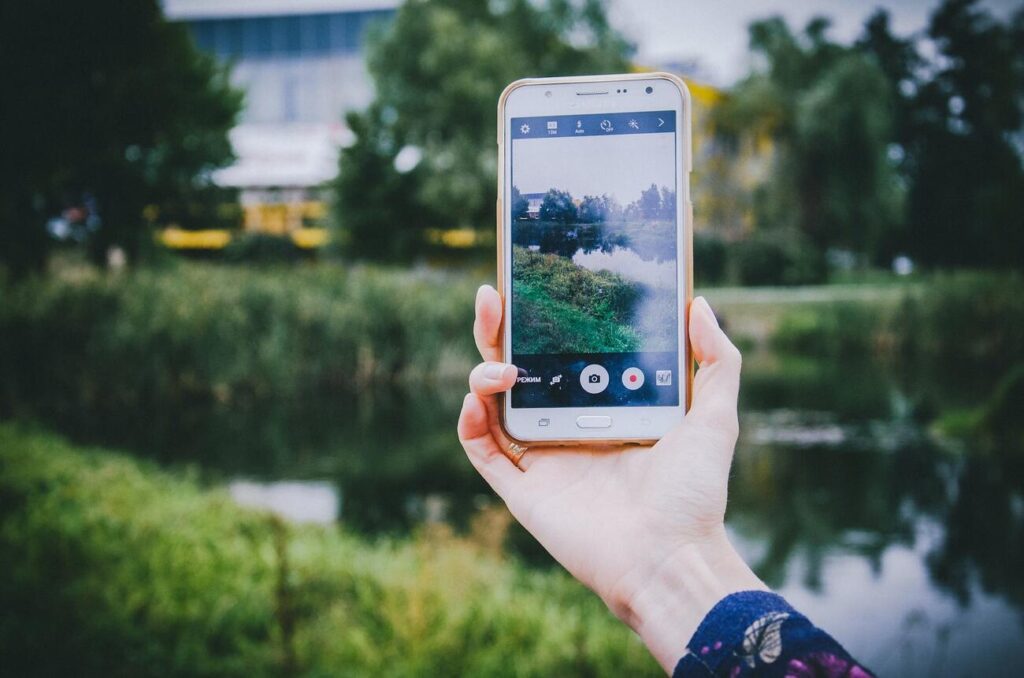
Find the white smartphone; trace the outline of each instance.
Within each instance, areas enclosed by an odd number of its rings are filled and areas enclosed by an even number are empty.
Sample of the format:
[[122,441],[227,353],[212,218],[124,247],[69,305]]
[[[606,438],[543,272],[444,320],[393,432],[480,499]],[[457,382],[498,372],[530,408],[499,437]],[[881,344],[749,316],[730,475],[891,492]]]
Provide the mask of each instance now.
[[678,77],[662,73],[519,80],[507,86],[499,101],[498,273],[505,311],[502,332],[503,358],[520,368],[516,385],[502,398],[501,425],[513,440],[553,444],[646,443],[656,441],[683,418],[690,398],[692,365],[685,320],[692,289],[692,205],[689,194],[691,109],[688,89]]

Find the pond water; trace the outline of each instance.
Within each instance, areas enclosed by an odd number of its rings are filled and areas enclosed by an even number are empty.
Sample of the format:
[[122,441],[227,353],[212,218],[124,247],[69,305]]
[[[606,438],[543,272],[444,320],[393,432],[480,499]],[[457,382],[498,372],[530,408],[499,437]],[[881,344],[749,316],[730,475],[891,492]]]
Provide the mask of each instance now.
[[[975,454],[935,438],[913,415],[914,384],[898,383],[881,366],[786,358],[762,352],[746,356],[741,401],[741,436],[731,480],[728,526],[741,552],[760,575],[881,675],[1012,675],[1024,664],[1024,455]],[[356,395],[312,396],[297,400],[196,407],[132,418],[80,415],[63,423],[75,436],[142,451],[168,464],[196,464],[211,482],[227,484],[238,502],[267,507],[299,522],[340,522],[364,534],[403,533],[423,521],[444,520],[460,527],[494,498],[463,457],[454,428],[464,389],[461,381],[417,393],[385,388]],[[508,549],[537,568],[552,565],[528,535],[518,529],[509,536]]]
[[670,259],[665,261],[645,260],[633,249],[615,246],[606,251],[598,249],[589,251],[580,248],[572,257],[573,263],[592,271],[604,270],[619,274],[628,279],[657,289],[674,290],[676,282],[676,262]]

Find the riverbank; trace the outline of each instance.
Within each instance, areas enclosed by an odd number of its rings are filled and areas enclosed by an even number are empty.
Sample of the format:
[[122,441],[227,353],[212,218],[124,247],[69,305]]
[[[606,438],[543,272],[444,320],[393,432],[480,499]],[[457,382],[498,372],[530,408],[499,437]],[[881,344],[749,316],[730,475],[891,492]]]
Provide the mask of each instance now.
[[[163,268],[103,273],[85,267],[71,267],[42,279],[0,290],[0,417],[38,420],[84,439],[123,446],[129,441],[90,434],[96,421],[160,422],[175,428],[178,411],[227,409],[241,413],[257,412],[268,403],[312,403],[326,397],[364,400],[368,392],[396,388],[411,393],[436,386],[447,392],[463,381],[478,359],[471,335],[474,291],[491,276],[484,270],[401,269],[376,266],[326,264],[248,268],[178,261]],[[1015,393],[1020,380],[1005,383],[1003,376],[1024,361],[1024,282],[1019,275],[966,273],[905,280],[894,279],[853,284],[779,288],[697,288],[708,298],[732,339],[748,354],[763,349],[845,362],[880,359],[899,373],[936,382],[938,397],[920,410],[928,416],[953,410],[957,433],[979,428],[961,424],[984,419],[975,409],[999,389]],[[587,285],[560,285],[576,306],[585,301]],[[588,336],[586,324],[568,323],[576,338]],[[602,319],[614,318],[617,305],[606,299]],[[155,438],[145,447],[150,451],[164,446]]]
[[11,424],[0,424],[0,604],[5,610],[0,627],[0,649],[5,671],[15,675],[463,675],[467,676],[658,675],[659,669],[636,637],[610,615],[598,599],[559,571],[530,571],[500,555],[504,514],[485,511],[467,537],[457,537],[445,526],[426,525],[409,539],[364,540],[336,528],[291,525],[269,514],[237,507],[223,489],[205,489],[187,475],[170,473],[107,450],[75,447],[50,434]]

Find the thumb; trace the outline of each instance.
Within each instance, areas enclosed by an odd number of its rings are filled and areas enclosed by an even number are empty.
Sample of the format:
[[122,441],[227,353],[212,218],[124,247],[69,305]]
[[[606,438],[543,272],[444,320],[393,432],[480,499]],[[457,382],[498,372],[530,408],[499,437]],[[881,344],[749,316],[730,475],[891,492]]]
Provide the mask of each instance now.
[[686,417],[687,421],[721,433],[734,441],[738,434],[738,417],[737,412],[741,362],[741,354],[721,329],[711,308],[703,297],[696,297],[690,307],[688,328],[692,347],[699,366],[694,382],[694,389],[691,408]]

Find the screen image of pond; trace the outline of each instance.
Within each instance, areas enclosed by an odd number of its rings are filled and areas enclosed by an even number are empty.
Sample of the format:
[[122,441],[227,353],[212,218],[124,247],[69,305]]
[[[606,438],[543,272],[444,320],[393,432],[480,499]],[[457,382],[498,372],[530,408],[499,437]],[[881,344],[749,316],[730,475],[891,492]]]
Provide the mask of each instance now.
[[[762,578],[880,675],[998,675],[1024,663],[1024,550],[1024,514],[1011,461],[988,455],[968,455],[946,448],[916,421],[906,404],[914,384],[898,383],[881,365],[784,356],[763,347],[745,358],[740,410],[741,433],[730,484],[727,525],[742,555]],[[356,394],[332,394],[220,407],[201,406],[163,411],[127,422],[121,413],[64,412],[60,425],[72,437],[142,451],[158,461],[195,464],[212,483],[226,483],[239,503],[267,507],[295,521],[333,523],[371,536],[406,533],[426,521],[445,521],[462,530],[481,507],[498,502],[466,461],[454,429],[466,384],[460,380],[416,390],[394,385]],[[538,569],[556,566],[527,534],[514,526],[505,545],[510,553]]]

